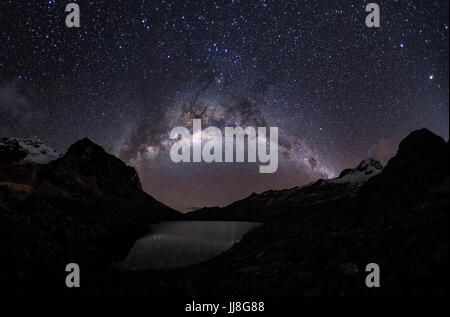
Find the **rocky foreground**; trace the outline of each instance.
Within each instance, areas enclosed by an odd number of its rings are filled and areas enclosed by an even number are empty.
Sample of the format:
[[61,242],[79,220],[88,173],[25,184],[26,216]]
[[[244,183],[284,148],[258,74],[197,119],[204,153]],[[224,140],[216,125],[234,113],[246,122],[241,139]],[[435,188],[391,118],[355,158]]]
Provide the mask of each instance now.
[[[335,180],[320,180],[308,186],[256,194],[223,208],[207,208],[182,216],[159,203],[141,191],[137,176],[131,168],[123,169],[120,175],[115,173],[123,163],[109,156],[88,140],[77,142],[62,158],[38,168],[28,196],[17,198],[12,186],[3,186],[0,197],[0,258],[0,281],[15,293],[26,294],[37,290],[68,295],[161,296],[174,295],[208,297],[305,296],[386,296],[441,295],[448,294],[448,251],[449,243],[448,220],[449,191],[448,142],[424,129],[412,133],[401,142],[396,156],[383,168],[374,160],[364,160],[357,168],[345,171]],[[110,263],[124,254],[119,249],[111,250],[117,244],[113,237],[119,236],[124,241],[132,241],[142,221],[155,221],[159,219],[242,220],[261,221],[264,225],[246,234],[240,243],[216,258],[187,268],[163,271],[117,272]],[[63,288],[64,264],[75,259],[85,267],[80,290]],[[369,289],[365,285],[365,265],[372,262],[377,263],[381,270],[381,287]],[[101,163],[106,156],[110,162],[106,164]],[[107,213],[113,207],[110,218]]]
[[174,220],[180,217],[179,213],[164,205],[142,191],[140,180],[134,168],[127,166],[117,158],[107,153],[99,146],[87,139],[80,140],[71,146],[63,156],[49,156],[46,165],[26,160],[30,151],[28,146],[34,147],[31,152],[40,154],[41,159],[45,154],[39,151],[48,151],[46,146],[37,141],[32,143],[3,138],[0,143],[0,259],[0,283],[7,286],[9,294],[24,294],[38,290],[44,293],[58,293],[64,289],[65,264],[74,262],[90,271],[101,270],[126,255],[136,239],[146,231],[145,224],[161,220]]

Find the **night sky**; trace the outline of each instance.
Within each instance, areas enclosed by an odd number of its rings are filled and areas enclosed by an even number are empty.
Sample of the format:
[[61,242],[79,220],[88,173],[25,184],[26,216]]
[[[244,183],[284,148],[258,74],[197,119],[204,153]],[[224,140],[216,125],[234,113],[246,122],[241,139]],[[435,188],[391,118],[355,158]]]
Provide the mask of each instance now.
[[[448,1],[375,1],[381,7],[381,28],[367,28],[365,6],[369,1],[263,1],[251,0],[201,1],[60,1],[1,1],[0,9],[0,136],[36,137],[63,154],[74,141],[86,136],[137,169],[145,190],[165,204],[184,211],[206,206],[223,205],[263,190],[286,188],[337,175],[344,168],[353,167],[368,155],[384,162],[395,153],[399,141],[413,130],[425,127],[447,139],[449,134]],[[259,163],[195,163],[174,164],[169,157],[169,132],[175,126],[191,126],[193,117],[201,117],[203,126],[278,126],[280,133],[280,165],[275,174],[258,174]],[[81,11],[81,28],[68,28],[65,24],[65,6],[70,2],[78,3]]]

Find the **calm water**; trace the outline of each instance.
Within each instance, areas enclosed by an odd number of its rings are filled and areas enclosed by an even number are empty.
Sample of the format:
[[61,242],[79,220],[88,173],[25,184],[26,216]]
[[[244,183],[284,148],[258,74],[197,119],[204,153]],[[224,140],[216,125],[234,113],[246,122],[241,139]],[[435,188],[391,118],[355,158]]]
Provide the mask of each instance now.
[[164,222],[150,226],[150,232],[137,241],[124,261],[119,264],[122,269],[138,271],[148,269],[165,269],[185,266],[203,261],[213,257],[228,249],[235,243],[239,241],[246,232],[260,225],[259,223],[245,222],[209,221],[184,221],[180,222]]

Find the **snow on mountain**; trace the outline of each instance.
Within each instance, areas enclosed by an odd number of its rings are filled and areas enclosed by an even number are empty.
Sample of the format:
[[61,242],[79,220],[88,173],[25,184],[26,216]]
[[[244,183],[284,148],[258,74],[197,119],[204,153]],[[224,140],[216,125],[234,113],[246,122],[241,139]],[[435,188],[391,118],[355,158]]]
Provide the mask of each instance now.
[[6,138],[0,138],[0,159],[7,161],[16,161],[20,163],[25,163],[46,164],[54,160],[58,159],[61,155],[46,145],[42,143],[39,139],[33,138],[26,139]]
[[327,180],[326,183],[337,184],[347,184],[356,186],[360,186],[374,176],[379,174],[382,171],[383,167],[380,162],[372,158],[367,158],[361,162],[356,168],[352,169],[346,169],[336,178]]

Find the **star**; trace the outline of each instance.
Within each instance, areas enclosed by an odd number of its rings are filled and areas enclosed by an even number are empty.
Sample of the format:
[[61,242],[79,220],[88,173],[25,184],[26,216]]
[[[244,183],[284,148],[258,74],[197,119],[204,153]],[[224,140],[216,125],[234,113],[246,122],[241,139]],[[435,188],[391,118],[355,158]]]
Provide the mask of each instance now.
[[[223,205],[244,197],[247,193],[292,187],[340,173],[345,168],[355,166],[375,148],[387,155],[385,145],[417,128],[427,128],[447,139],[449,134],[448,113],[448,5],[443,1],[428,1],[415,8],[407,1],[380,3],[384,26],[377,30],[365,28],[365,12],[356,4],[345,7],[337,0],[316,2],[287,0],[278,1],[206,0],[185,2],[165,1],[146,1],[137,6],[125,1],[112,2],[106,10],[96,2],[88,7],[81,3],[81,28],[68,29],[64,22],[66,13],[51,0],[45,7],[35,1],[3,1],[0,34],[0,132],[9,136],[35,136],[62,153],[79,138],[88,137],[137,169],[145,190],[163,202],[181,210],[187,206]],[[168,133],[176,125],[191,121],[194,113],[215,126],[277,126],[280,132],[280,167],[274,177],[261,179],[256,169],[240,164],[211,164],[207,166],[175,166],[168,158]],[[307,163],[312,157],[316,163],[314,171]],[[152,156],[144,149],[154,149]]]

